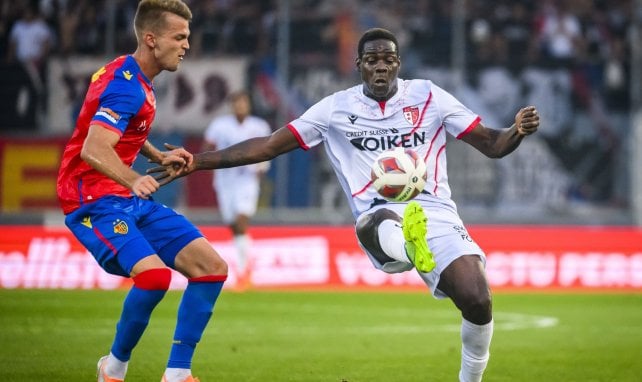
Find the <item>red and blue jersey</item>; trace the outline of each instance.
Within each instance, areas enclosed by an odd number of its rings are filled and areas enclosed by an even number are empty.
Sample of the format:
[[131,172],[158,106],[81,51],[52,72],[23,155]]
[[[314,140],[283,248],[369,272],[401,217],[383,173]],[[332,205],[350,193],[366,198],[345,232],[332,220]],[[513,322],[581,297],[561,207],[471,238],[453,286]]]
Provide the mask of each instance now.
[[132,195],[129,189],[97,171],[81,159],[80,154],[90,126],[99,125],[120,135],[120,139],[114,149],[125,165],[131,166],[148,136],[155,115],[156,105],[154,90],[151,81],[145,77],[137,63],[131,55],[119,57],[101,68],[92,75],[91,82],[77,120],[74,132],[64,151],[57,182],[57,193],[63,212],[67,214],[88,203],[107,195],[123,196],[128,197]]

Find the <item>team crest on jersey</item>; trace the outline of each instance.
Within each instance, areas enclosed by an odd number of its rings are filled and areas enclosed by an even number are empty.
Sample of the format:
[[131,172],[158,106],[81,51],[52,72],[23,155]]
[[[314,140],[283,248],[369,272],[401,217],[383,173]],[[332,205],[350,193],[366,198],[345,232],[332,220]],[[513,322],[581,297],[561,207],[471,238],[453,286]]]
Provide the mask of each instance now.
[[123,235],[128,233],[128,226],[125,221],[120,221],[122,220],[118,219],[117,220],[113,222],[114,226],[114,233],[120,234],[124,234]]
[[419,108],[417,107],[412,107],[408,106],[410,107],[404,107],[403,110],[403,115],[406,120],[412,125],[414,126],[418,120],[419,116]]

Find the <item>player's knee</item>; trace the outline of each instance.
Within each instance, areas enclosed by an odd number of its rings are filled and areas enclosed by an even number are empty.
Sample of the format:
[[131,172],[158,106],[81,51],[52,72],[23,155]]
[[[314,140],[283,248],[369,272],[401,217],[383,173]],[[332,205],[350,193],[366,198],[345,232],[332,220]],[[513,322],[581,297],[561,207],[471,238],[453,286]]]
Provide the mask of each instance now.
[[477,291],[479,292],[466,294],[463,298],[460,305],[464,318],[476,324],[484,324],[490,321],[492,317],[492,300],[490,291]]
[[211,274],[224,276],[227,277],[228,271],[228,264],[219,256],[217,256],[217,258],[214,262],[213,261]]
[[168,290],[171,282],[171,270],[168,268],[154,268],[140,273],[133,277],[134,284],[137,288],[147,290]]
[[191,274],[200,275],[222,275],[227,276],[228,272],[228,263],[219,256],[215,254],[210,255],[212,256],[205,256],[195,260],[192,266]]
[[368,241],[379,236],[378,235],[377,230],[379,225],[385,220],[389,219],[397,221],[401,220],[399,216],[394,212],[386,208],[382,208],[359,219],[355,227],[357,236],[363,242]]

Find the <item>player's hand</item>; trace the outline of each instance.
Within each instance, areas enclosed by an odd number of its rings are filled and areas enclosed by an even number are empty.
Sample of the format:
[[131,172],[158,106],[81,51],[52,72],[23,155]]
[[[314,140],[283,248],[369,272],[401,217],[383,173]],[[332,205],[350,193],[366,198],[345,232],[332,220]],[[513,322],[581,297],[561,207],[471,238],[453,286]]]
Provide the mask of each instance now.
[[145,175],[137,178],[134,182],[131,188],[132,192],[137,196],[143,199],[148,199],[152,193],[158,190],[160,186],[159,182],[153,177],[149,175]]
[[515,125],[517,132],[520,136],[525,136],[530,135],[534,133],[538,130],[539,124],[539,115],[536,108],[533,106],[528,106],[523,108],[518,111],[515,117]]
[[[162,161],[160,166],[150,168],[146,170],[146,174],[153,174],[153,178],[162,186],[167,184],[178,178],[188,175],[195,170],[195,165],[192,155],[188,153],[190,157],[182,166],[179,161],[178,163],[168,158]],[[166,143],[166,147],[171,148],[176,147]]]
[[169,151],[163,153],[163,158],[157,163],[161,165],[146,170],[146,174],[156,174],[152,177],[162,186],[169,183],[175,179],[186,175],[194,171],[194,162],[193,155],[183,148],[166,143],[164,145]]
[[174,166],[176,169],[192,165],[193,161],[193,155],[182,147],[176,146],[165,142],[164,146],[168,151],[161,152],[161,157],[160,161],[151,161],[157,163],[164,166]]

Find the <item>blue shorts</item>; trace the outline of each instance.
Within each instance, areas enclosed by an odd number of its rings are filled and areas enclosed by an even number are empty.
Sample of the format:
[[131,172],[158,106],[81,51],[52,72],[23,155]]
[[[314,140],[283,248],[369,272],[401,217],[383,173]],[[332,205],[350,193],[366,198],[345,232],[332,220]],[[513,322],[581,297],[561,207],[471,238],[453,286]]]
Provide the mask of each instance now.
[[133,197],[106,196],[94,202],[84,205],[66,216],[65,223],[75,236],[92,254],[103,269],[109,273],[129,277],[133,267],[139,260],[156,253],[168,267],[174,268],[174,261],[179,251],[192,241],[203,236],[201,232],[183,216],[178,214],[174,210],[154,201]]

